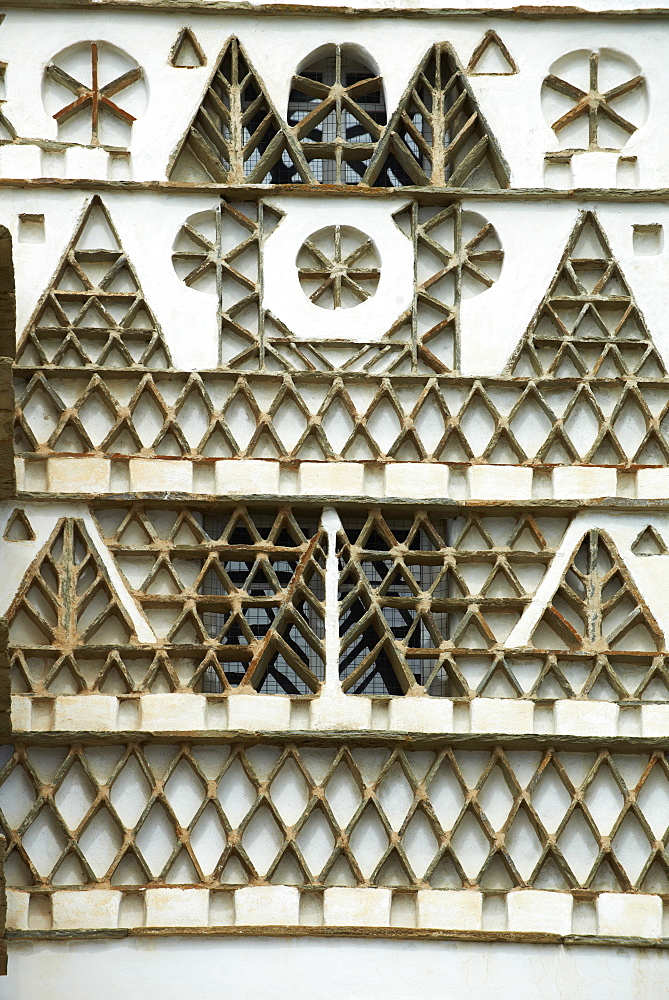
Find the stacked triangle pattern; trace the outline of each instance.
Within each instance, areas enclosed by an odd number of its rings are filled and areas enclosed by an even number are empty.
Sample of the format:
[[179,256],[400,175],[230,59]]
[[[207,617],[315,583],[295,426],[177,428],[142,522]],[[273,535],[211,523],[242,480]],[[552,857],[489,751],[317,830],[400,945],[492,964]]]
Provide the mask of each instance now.
[[605,235],[593,212],[585,212],[580,217],[571,235],[556,274],[526,334],[509,366],[509,374],[531,376],[616,378],[630,376],[658,378],[666,375],[666,369],[654,345],[642,315],[614,257]]
[[17,365],[28,366],[163,369],[171,366],[168,349],[157,321],[145,299],[135,271],[121,244],[108,212],[99,197],[95,196],[88,206],[50,286],[42,298],[20,342],[17,353]]

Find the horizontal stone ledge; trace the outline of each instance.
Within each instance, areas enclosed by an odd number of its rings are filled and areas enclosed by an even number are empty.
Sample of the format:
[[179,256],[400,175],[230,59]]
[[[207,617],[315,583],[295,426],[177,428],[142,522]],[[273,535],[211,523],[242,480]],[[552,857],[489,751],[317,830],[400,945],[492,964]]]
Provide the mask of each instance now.
[[[102,496],[97,498],[105,503],[118,500],[123,503],[140,502],[191,503],[200,507],[220,506],[221,502],[242,503],[250,507],[271,504],[294,504],[309,508],[367,506],[372,504],[401,509],[418,504],[426,510],[438,510],[451,517],[460,510],[473,510],[523,512],[530,510],[545,513],[557,513],[598,510],[634,513],[657,511],[662,512],[669,511],[669,498],[652,500],[621,497],[605,497],[583,500],[546,498],[517,501],[507,499],[493,500],[443,498],[414,500],[401,497],[377,497],[366,495],[347,497],[324,495],[317,500],[297,494],[228,494],[222,497],[213,494],[183,493],[165,491],[137,493],[127,492]],[[22,489],[13,496],[17,503],[53,501],[54,494]],[[59,501],[92,503],[91,494],[73,492],[57,494]]]
[[211,938],[222,937],[290,937],[375,938],[401,940],[440,940],[538,944],[582,945],[605,947],[619,947],[669,950],[669,937],[655,939],[576,934],[563,935],[535,932],[443,930],[399,927],[333,927],[306,925],[286,926],[259,925],[246,927],[226,926],[137,928],[53,930],[7,930],[4,935],[8,941],[67,942],[98,940],[123,940],[128,938],[185,937]]
[[[362,185],[257,184],[231,185],[214,182],[191,182],[159,179],[143,180],[95,178],[82,176],[65,178],[47,177],[0,177],[0,188],[41,189],[77,189],[100,191],[150,191],[169,195],[179,192],[198,193],[219,193],[234,201],[252,201],[275,196],[365,198],[401,200],[411,197],[427,204],[462,200],[509,201],[527,201],[612,202],[640,203],[665,201],[669,199],[669,188],[596,188],[586,187],[560,188],[538,187],[527,188],[481,189],[441,186],[369,187]],[[67,143],[37,138],[31,141],[23,140],[17,143],[0,142],[0,146],[33,146],[41,150],[67,147]],[[616,17],[639,17],[639,11],[617,11]],[[404,17],[425,13],[399,10],[389,12]],[[445,12],[442,7],[438,12],[440,17],[453,16],[453,12]],[[319,16],[327,16],[328,8],[318,7]],[[669,17],[669,8],[655,15]],[[69,4],[58,2],[58,9],[65,9]],[[227,10],[235,6],[222,0]],[[198,14],[207,8],[197,5]],[[137,6],[137,0],[127,0],[133,6]],[[586,17],[598,16],[584,11]],[[376,16],[376,12],[370,9],[369,16]],[[496,16],[505,12],[489,11]],[[250,5],[248,11],[259,9]],[[29,1],[20,6],[30,7]]]
[[595,700],[561,699],[549,703],[520,698],[475,698],[469,701],[459,699],[403,696],[377,699],[353,695],[322,695],[303,700],[281,695],[238,693],[220,697],[184,692],[154,694],[146,692],[132,697],[100,694],[60,695],[48,698],[17,694],[11,697],[14,732],[142,732],[259,731],[289,732],[366,731],[417,734],[523,735],[591,737],[599,740],[620,737],[669,737],[669,703],[638,703],[620,706],[617,702]]
[[150,732],[125,729],[105,732],[80,730],[74,731],[28,731],[16,730],[4,742],[21,748],[36,747],[69,747],[73,744],[96,746],[124,744],[128,743],[142,747],[151,743],[186,742],[227,745],[240,743],[246,746],[261,744],[314,747],[347,744],[355,748],[378,747],[406,750],[440,750],[446,746],[464,749],[493,749],[500,747],[505,750],[530,749],[555,749],[575,752],[608,750],[616,753],[666,751],[667,736],[631,737],[627,735],[607,737],[588,735],[481,733],[412,733],[381,730],[340,729],[275,731],[267,730],[186,730],[180,729]]
[[555,466],[548,472],[521,465],[468,464],[453,467],[447,463],[322,461],[284,462],[266,459],[219,459],[202,462],[184,458],[143,457],[67,456],[52,455],[46,458],[16,458],[15,463],[17,491],[31,495],[69,497],[184,496],[264,498],[274,497],[286,500],[380,501],[431,502],[502,502],[512,504],[598,501],[664,501],[669,494],[669,469],[653,468],[619,474],[617,468],[602,466]]
[[[17,935],[66,937],[74,932],[103,935],[168,933],[293,934],[337,933],[427,936],[497,935],[500,940],[592,941],[635,944],[638,940],[669,948],[669,938],[663,936],[664,904],[659,894],[602,892],[588,903],[590,924],[585,934],[579,924],[584,918],[574,907],[576,897],[569,891],[517,889],[500,896],[473,889],[406,889],[330,887],[324,888],[266,885],[230,889],[220,888],[61,889],[49,890],[7,889],[7,930]],[[32,926],[31,896],[50,900],[39,908],[41,927]],[[492,928],[486,904],[488,900],[497,900]],[[131,896],[133,903],[131,912],[123,906]],[[401,911],[394,907],[397,901],[403,903]]]

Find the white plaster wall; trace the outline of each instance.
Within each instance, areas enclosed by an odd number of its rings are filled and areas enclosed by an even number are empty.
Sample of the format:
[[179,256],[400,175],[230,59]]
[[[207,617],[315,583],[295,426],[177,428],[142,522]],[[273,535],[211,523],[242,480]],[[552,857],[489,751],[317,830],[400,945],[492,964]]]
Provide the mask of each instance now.
[[669,952],[656,950],[492,943],[279,938],[208,939],[186,938],[84,942],[10,942],[8,978],[3,982],[3,1000],[89,1000],[93,981],[97,1000],[152,1000],[182,1000],[185,981],[191,1000],[291,1000],[308,996],[314,1000],[403,1000],[418,996],[425,1000],[459,1000],[464,996],[477,1000],[517,1000],[520,989],[525,1000],[665,1000],[669,995]]
[[[394,223],[392,216],[402,205],[389,202],[370,200],[328,198],[315,200],[280,198],[269,201],[286,215],[266,241],[264,254],[265,266],[264,305],[282,320],[296,335],[305,339],[342,338],[361,341],[380,339],[402,312],[410,307],[413,294],[413,251],[411,242]],[[333,224],[355,228],[373,240],[381,261],[379,282],[374,294],[364,302],[352,308],[329,310],[312,303],[301,288],[295,261],[302,244],[318,230]],[[361,266],[370,266],[362,261]]]

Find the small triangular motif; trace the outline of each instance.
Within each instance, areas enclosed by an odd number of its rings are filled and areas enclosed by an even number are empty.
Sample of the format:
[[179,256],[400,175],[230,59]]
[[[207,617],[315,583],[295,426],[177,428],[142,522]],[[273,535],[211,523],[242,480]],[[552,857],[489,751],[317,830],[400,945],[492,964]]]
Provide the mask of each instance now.
[[188,27],[184,27],[179,34],[170,53],[169,64],[176,68],[194,68],[206,66],[206,57],[193,31]]
[[299,143],[275,108],[260,78],[254,69],[238,39],[232,36],[226,44],[209,81],[200,104],[184,136],[170,159],[167,173],[170,180],[211,181],[222,183],[296,183],[314,181]]
[[642,530],[633,543],[630,550],[636,555],[643,556],[666,555],[668,551],[665,542],[659,533],[650,523],[646,528]]
[[15,508],[8,519],[3,536],[6,541],[35,541],[35,535],[25,511],[19,508]]
[[[40,365],[77,367],[151,369],[171,366],[169,352],[158,323],[145,301],[136,273],[123,248],[110,216],[100,197],[96,195],[87,206],[49,288],[42,297],[17,347],[17,363],[24,364],[37,358]],[[71,290],[71,275],[75,275],[82,287]],[[111,290],[125,274],[129,279],[122,282],[123,290]],[[143,316],[142,327],[136,327],[135,316]]]
[[419,65],[387,128],[381,138],[362,182],[374,186],[429,185],[480,188],[506,188],[509,184],[509,170],[489,127],[479,110],[476,98],[450,44],[443,42],[434,44]]
[[512,75],[518,73],[518,68],[507,48],[499,36],[493,29],[489,29],[483,37],[472,53],[467,69],[468,75]]

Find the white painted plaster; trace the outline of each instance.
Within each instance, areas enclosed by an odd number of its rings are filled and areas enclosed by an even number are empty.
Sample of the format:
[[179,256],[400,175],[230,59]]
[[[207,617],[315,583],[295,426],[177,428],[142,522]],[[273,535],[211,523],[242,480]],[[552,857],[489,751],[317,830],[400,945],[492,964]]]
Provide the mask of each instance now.
[[9,975],[3,984],[4,1000],[36,1000],[49,995],[50,1000],[89,1000],[92,981],[98,1000],[144,1000],[148,978],[154,992],[164,1000],[182,1000],[186,968],[189,993],[207,1000],[221,1000],[237,993],[241,981],[245,992],[257,1000],[287,1000],[316,993],[318,1000],[403,1000],[419,991],[424,1000],[472,996],[495,1000],[517,1000],[521,969],[523,997],[527,1000],[649,1000],[665,1000],[669,994],[669,952],[643,949],[492,943],[488,942],[406,941],[277,938],[207,939],[190,937],[165,939],[59,943],[9,942]]

